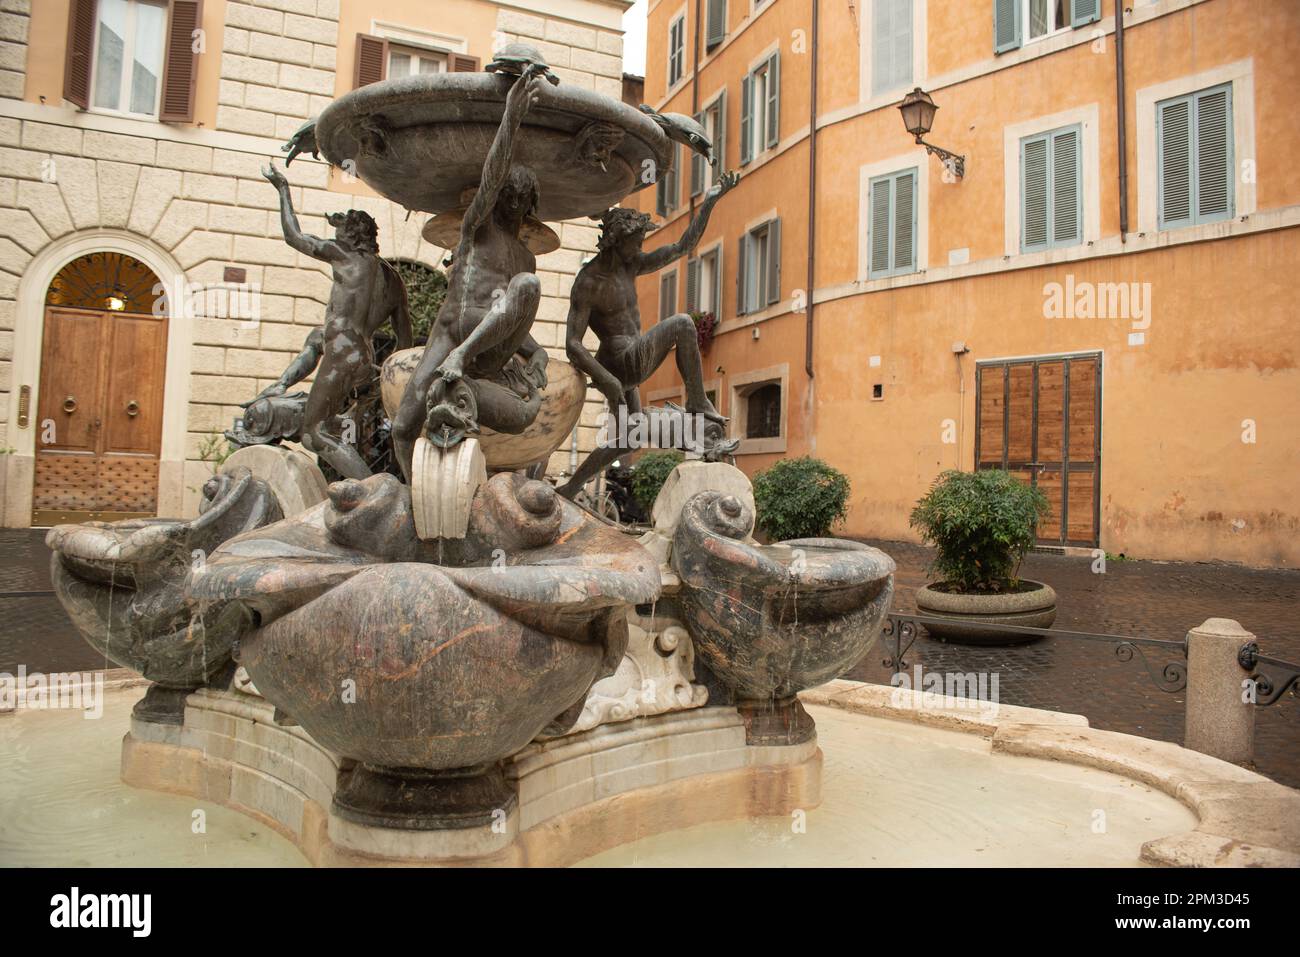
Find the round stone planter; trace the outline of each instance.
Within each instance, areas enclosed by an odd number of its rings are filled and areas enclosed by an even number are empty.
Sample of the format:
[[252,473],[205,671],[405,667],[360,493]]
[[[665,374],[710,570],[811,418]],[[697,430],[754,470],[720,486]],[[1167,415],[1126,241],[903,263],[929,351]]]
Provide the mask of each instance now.
[[965,644],[992,645],[1022,644],[1041,637],[998,629],[998,625],[1039,628],[1049,628],[1056,619],[1056,594],[1050,585],[1022,578],[1022,585],[1031,586],[1029,590],[991,595],[954,594],[937,590],[930,585],[918,589],[915,596],[918,612],[925,617],[950,619],[956,624],[952,626],[928,623],[924,626],[931,635],[942,640]]

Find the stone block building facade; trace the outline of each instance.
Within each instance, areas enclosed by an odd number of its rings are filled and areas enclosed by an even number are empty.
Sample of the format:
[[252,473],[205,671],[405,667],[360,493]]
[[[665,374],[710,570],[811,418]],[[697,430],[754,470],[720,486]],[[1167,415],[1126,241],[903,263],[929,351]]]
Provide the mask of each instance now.
[[[330,286],[328,268],[282,242],[276,192],[260,173],[269,161],[283,169],[282,143],[334,98],[365,82],[405,73],[479,69],[502,44],[523,38],[541,48],[562,81],[622,97],[622,0],[439,0],[98,0],[1,0],[0,5],[0,438],[5,526],[21,527],[60,511],[194,515],[219,435],[240,413],[239,404],[276,379],[323,317]],[[285,171],[304,231],[329,236],[325,214],[353,207],[369,212],[378,222],[381,255],[439,268],[447,253],[420,236],[429,214],[405,211],[308,153]],[[597,230],[586,221],[555,224],[563,246],[538,260],[544,296],[533,334],[560,359],[568,291],[578,267],[595,249]],[[599,402],[591,398],[569,449],[555,453],[551,471],[565,471],[574,455],[594,447]],[[164,317],[151,316],[150,276],[170,295]],[[254,317],[230,308],[249,289],[256,290]],[[183,308],[185,289],[202,291],[197,308]]]

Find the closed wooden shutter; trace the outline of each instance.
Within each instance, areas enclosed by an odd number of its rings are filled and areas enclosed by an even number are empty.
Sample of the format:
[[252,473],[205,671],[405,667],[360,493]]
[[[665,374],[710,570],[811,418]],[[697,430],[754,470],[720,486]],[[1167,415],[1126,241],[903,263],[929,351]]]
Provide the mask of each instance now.
[[779,52],[773,54],[768,62],[768,81],[767,92],[765,138],[767,147],[775,147],[779,141],[779,102],[780,98],[779,65]]
[[781,295],[780,269],[781,259],[781,223],[779,218],[770,222],[768,229],[768,252],[767,272],[768,288],[764,291],[767,304],[771,305],[780,301]]
[[722,287],[724,275],[723,268],[723,246],[719,245],[711,255],[713,263],[713,274],[711,294],[711,301],[706,304],[720,322],[722,317]]
[[202,0],[171,0],[169,14],[159,119],[163,122],[188,123],[193,121],[197,81],[197,66],[202,18]]
[[727,24],[726,22],[727,12],[726,0],[707,0],[706,27],[706,37],[705,41],[706,49],[711,50],[725,40]]
[[742,80],[742,112],[740,126],[741,147],[740,152],[740,162],[742,166],[748,164],[752,159],[754,111],[754,99],[753,74],[747,74]]
[[1021,0],[994,0],[993,5],[994,27],[994,49],[996,54],[1019,48],[1021,44]]
[[1232,212],[1232,147],[1230,117],[1230,88],[1225,87],[1197,95],[1195,120],[1196,138],[1196,213],[1198,223],[1228,217]]
[[92,68],[92,56],[97,8],[96,0],[72,0],[69,15],[69,22],[64,75],[63,98],[85,110],[89,105]]
[[1022,250],[1026,251],[1044,248],[1049,244],[1049,205],[1048,168],[1049,144],[1047,136],[1036,136],[1022,141],[1021,148],[1022,212]]
[[893,227],[894,245],[892,260],[892,269],[896,272],[909,272],[915,268],[915,173],[910,171],[896,176],[894,188],[894,223]]
[[685,307],[687,312],[694,312],[699,309],[698,296],[700,273],[700,261],[697,257],[687,260],[686,269],[686,298]]
[[917,220],[916,183],[917,171],[913,169],[876,178],[871,182],[869,192],[869,278],[882,278],[886,276],[914,271],[916,267],[916,226]]
[[1186,97],[1160,104],[1157,110],[1157,130],[1159,173],[1158,191],[1159,221],[1160,229],[1191,223],[1193,214],[1192,203],[1191,100]]
[[1082,229],[1080,138],[1078,129],[1069,129],[1054,134],[1052,138],[1052,241],[1054,245],[1070,245],[1082,240]]
[[1078,27],[1100,19],[1100,0],[1071,0],[1071,27]]
[[480,58],[472,56],[460,54],[451,54],[449,58],[450,72],[476,72],[480,70],[481,63]]
[[1025,138],[1021,145],[1021,223],[1022,227],[1021,246],[1022,252],[1074,244],[1082,240],[1082,194],[1081,131],[1078,126]]
[[715,127],[713,131],[714,163],[711,182],[715,184],[727,168],[726,163],[727,98],[725,88],[717,100]]
[[675,269],[661,276],[660,283],[659,318],[661,322],[675,313],[677,305],[677,274]]
[[871,182],[869,197],[870,211],[869,234],[869,276],[887,275],[890,268],[890,214],[892,202],[891,179],[883,177]]
[[388,40],[380,37],[358,33],[356,41],[356,62],[354,74],[354,89],[384,80],[386,76],[388,57]]
[[[691,155],[690,195],[694,197],[704,192],[706,159],[702,155],[692,150]],[[701,112],[694,115],[695,121],[703,126],[705,114]]]
[[912,40],[913,0],[876,0],[873,7],[872,42],[872,89],[874,93],[881,93],[907,85],[912,80]]
[[748,234],[743,234],[739,237],[736,294],[736,311],[738,315],[743,315],[749,312],[749,305],[746,293],[747,288],[748,252],[749,239]]

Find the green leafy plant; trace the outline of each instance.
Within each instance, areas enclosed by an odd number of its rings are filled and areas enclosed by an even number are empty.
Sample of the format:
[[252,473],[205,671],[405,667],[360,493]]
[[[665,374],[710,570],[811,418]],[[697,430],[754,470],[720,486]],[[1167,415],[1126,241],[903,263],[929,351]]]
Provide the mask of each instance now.
[[1035,542],[1037,524],[1050,507],[1042,491],[1020,481],[1006,471],[993,469],[968,472],[949,470],[942,473],[911,513],[909,525],[920,532],[923,541],[938,549],[932,568],[938,573],[944,590],[960,593],[996,593],[1015,590],[1019,585],[1017,574],[1022,559]]
[[772,541],[801,538],[827,537],[833,525],[846,517],[850,485],[849,477],[818,458],[804,456],[780,461],[753,477],[757,527]]
[[200,459],[208,464],[213,474],[217,473],[225,462],[235,450],[223,434],[213,429],[200,443],[198,450]]
[[390,259],[388,263],[395,268],[404,283],[407,293],[414,337],[418,340],[427,337],[446,296],[447,278],[445,272],[430,267],[422,263],[408,260]]
[[655,501],[663,485],[671,473],[684,459],[684,454],[679,451],[666,450],[644,453],[633,467],[631,478],[632,492],[648,513],[653,507]]

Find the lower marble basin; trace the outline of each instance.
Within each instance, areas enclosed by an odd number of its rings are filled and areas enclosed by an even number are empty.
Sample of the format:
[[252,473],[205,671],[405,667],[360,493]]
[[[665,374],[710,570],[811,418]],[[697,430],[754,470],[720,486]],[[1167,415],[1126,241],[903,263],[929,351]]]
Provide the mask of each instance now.
[[501,472],[479,489],[471,510],[468,536],[462,541],[419,541],[412,521],[409,489],[389,474],[331,485],[330,500],[301,515],[230,541],[190,578],[190,594],[198,602],[233,600],[248,608],[257,625],[241,642],[239,657],[261,694],[324,746],[361,764],[334,798],[341,815],[387,826],[424,829],[475,826],[512,799],[496,764],[543,732],[561,733],[576,721],[591,684],[615,670],[627,643],[627,608],[657,598],[660,578],[653,560],[639,545],[560,498],[549,485]]

